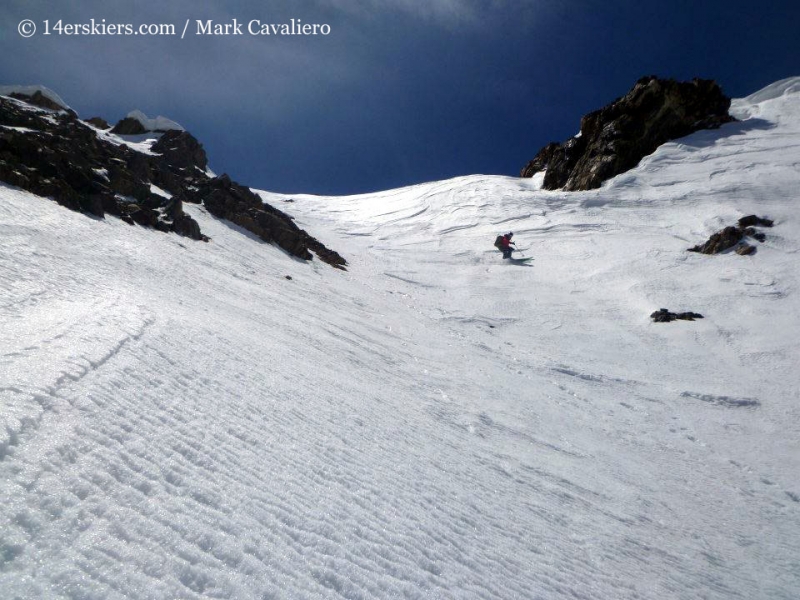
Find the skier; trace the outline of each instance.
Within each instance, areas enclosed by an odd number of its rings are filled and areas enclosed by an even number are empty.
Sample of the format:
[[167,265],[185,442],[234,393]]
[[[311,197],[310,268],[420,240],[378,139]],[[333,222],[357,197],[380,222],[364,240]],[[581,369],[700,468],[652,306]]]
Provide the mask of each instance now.
[[516,249],[514,248],[510,247],[516,243],[510,240],[513,236],[513,232],[506,233],[508,234],[498,236],[495,241],[495,245],[503,254],[503,259],[507,259],[511,258],[512,252]]

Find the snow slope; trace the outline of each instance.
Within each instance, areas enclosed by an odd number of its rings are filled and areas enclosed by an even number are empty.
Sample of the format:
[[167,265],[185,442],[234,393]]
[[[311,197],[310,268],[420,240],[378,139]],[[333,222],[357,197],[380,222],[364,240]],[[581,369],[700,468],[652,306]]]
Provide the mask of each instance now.
[[[478,175],[349,198],[261,195],[297,216],[298,223],[349,259],[348,273],[296,260],[189,205],[211,243],[198,243],[109,220],[98,222],[16,189],[0,186],[0,494],[0,587],[7,598],[795,598],[800,585],[800,374],[797,198],[800,158],[800,80],[794,78],[734,104],[746,120],[665,145],[634,170],[589,193],[545,192],[529,180]],[[755,256],[701,256],[685,250],[750,212],[776,221]],[[495,235],[510,229],[535,260],[530,267],[506,264],[490,246]],[[701,312],[704,320],[654,325],[648,315],[660,307]]]

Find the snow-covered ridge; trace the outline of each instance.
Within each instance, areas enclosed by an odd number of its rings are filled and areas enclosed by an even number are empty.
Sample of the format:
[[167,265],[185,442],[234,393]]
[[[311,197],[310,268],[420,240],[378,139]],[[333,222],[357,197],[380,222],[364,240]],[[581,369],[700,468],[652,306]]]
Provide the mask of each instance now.
[[0,87],[0,95],[5,95],[7,96],[15,93],[30,96],[34,95],[37,92],[39,92],[48,99],[64,108],[65,110],[70,109],[69,105],[62,100],[60,96],[50,89],[41,85],[5,85]]
[[185,130],[179,123],[160,115],[154,118],[149,118],[141,110],[134,110],[128,113],[127,118],[130,118],[139,121],[147,132],[163,132],[173,130],[183,131]]
[[745,120],[754,116],[759,113],[761,108],[759,105],[787,96],[800,94],[800,76],[783,79],[772,84],[744,98],[732,100],[729,112],[734,117],[741,120]]

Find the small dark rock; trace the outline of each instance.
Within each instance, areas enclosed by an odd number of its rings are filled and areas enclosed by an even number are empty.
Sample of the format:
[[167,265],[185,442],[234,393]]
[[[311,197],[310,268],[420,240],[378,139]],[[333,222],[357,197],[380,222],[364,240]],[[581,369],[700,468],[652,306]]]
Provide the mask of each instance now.
[[119,135],[138,135],[146,133],[147,131],[141,122],[137,119],[129,117],[125,117],[117,123],[110,132]]
[[740,228],[745,228],[753,226],[773,227],[774,222],[771,220],[759,217],[755,215],[749,215],[739,219],[738,224]]
[[290,280],[294,279],[289,275],[287,275],[286,274],[285,279]]
[[662,308],[658,311],[653,312],[650,316],[654,322],[660,323],[661,322],[671,322],[677,320],[684,320],[693,321],[696,319],[700,319],[704,318],[702,314],[691,312],[674,313]]
[[172,229],[174,231],[180,235],[196,240],[201,240],[203,237],[198,223],[191,217],[185,214],[181,214],[173,220]]
[[110,129],[110,125],[107,121],[100,117],[93,117],[85,121],[99,129],[105,130]]
[[676,319],[681,320],[686,320],[693,321],[696,319],[700,319],[704,318],[702,314],[691,312],[685,312],[676,314]]
[[707,254],[715,254],[723,252],[736,246],[736,253],[740,255],[747,255],[752,254],[756,251],[755,247],[743,242],[743,237],[751,237],[760,242],[765,242],[766,235],[755,230],[753,226],[760,226],[773,227],[773,221],[752,215],[738,219],[738,226],[729,226],[711,236],[707,242],[689,249],[689,251]]
[[693,247],[689,251],[707,254],[715,254],[720,253],[737,245],[741,240],[743,236],[742,230],[736,227],[730,226],[714,234],[710,237],[708,241],[701,245]]

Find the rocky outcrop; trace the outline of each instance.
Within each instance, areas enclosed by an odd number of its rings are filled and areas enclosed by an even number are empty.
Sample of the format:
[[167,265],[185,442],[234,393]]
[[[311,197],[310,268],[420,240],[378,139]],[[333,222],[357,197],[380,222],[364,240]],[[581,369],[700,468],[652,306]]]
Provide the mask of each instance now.
[[714,128],[734,120],[728,113],[730,100],[713,80],[694,79],[690,83],[652,77],[641,78],[628,93],[607,106],[582,117],[580,134],[561,144],[552,142],[543,148],[521,171],[521,177],[530,177],[545,169],[543,187],[550,190],[562,188],[568,191],[588,190],[600,187],[602,182],[636,166],[643,157],[649,155],[665,142],[682,137],[701,129]]
[[175,209],[175,202],[151,192],[151,172],[158,172],[157,157],[148,157],[125,146],[113,144],[98,137],[94,131],[70,112],[53,113],[31,110],[23,104],[0,98],[0,124],[5,125],[0,131],[0,179],[41,196],[50,197],[65,207],[102,218],[108,214],[163,231],[178,231],[196,239],[203,239],[198,227],[189,225],[190,217]]
[[93,117],[85,121],[88,123],[98,128],[98,129],[105,130],[110,129],[110,124],[104,119],[100,117]]
[[204,181],[186,194],[187,201],[202,203],[211,214],[229,221],[255,234],[265,242],[276,244],[291,255],[306,260],[312,260],[312,250],[322,261],[340,269],[344,269],[346,262],[339,254],[329,249],[296,225],[290,216],[262,201],[260,197],[247,188],[236,183],[226,175]]
[[688,251],[706,254],[718,254],[733,248],[738,255],[749,255],[756,252],[756,247],[745,242],[745,238],[752,238],[760,242],[764,242],[766,238],[765,234],[757,231],[753,226],[773,227],[773,221],[752,215],[740,218],[736,226],[729,226],[711,235],[705,243],[692,247]]
[[[0,97],[0,180],[54,200],[65,207],[101,218],[108,214],[118,217],[126,222],[177,234],[197,240],[209,240],[202,233],[197,222],[183,211],[183,202],[203,203],[211,214],[231,221],[254,233],[265,242],[274,243],[293,256],[309,261],[315,256],[337,268],[344,269],[347,261],[296,225],[290,216],[265,203],[249,189],[232,181],[226,176],[211,178],[208,173],[208,160],[202,145],[190,134],[163,117],[148,121],[169,127],[150,148],[152,152],[145,154],[120,143],[112,143],[78,118],[73,111],[37,108],[23,101]],[[120,129],[129,132],[138,131],[131,123]],[[129,118],[141,127],[140,119]]]
[[676,313],[668,311],[666,308],[661,308],[660,310],[653,312],[650,316],[653,321],[658,323],[667,322],[671,322],[677,320],[685,320],[692,321],[704,318],[700,313],[688,312]]
[[188,132],[180,130],[169,130],[163,134],[151,148],[152,151],[161,155],[162,161],[175,174],[181,176],[195,176],[197,170],[200,175],[205,175],[208,165],[207,157],[202,144]]
[[118,122],[110,132],[119,135],[138,135],[148,133],[144,126],[139,120],[129,117],[125,117]]
[[772,220],[756,216],[757,215],[749,215],[739,219],[737,223],[740,228],[747,228],[755,226],[773,227],[774,223]]

